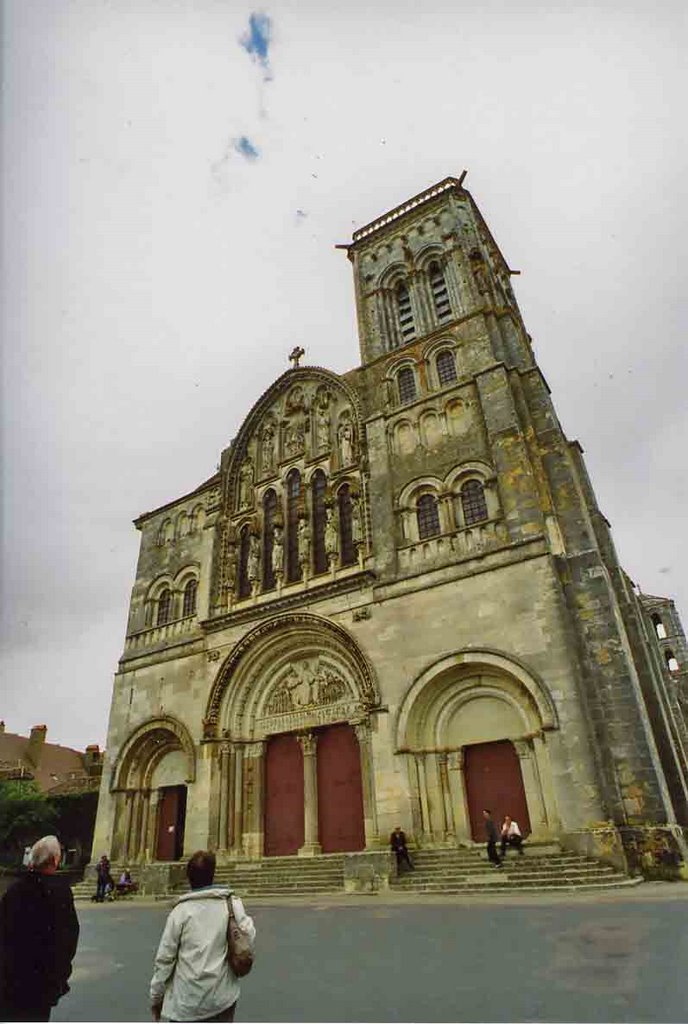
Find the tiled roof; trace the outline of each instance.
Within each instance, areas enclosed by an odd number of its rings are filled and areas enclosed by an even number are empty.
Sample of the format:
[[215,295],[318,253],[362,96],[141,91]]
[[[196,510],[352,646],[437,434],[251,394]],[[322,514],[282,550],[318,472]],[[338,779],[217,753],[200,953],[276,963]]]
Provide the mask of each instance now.
[[0,735],[0,764],[8,766],[24,766],[33,777],[42,791],[48,792],[63,784],[74,780],[74,776],[86,776],[84,755],[79,751],[56,744],[44,742],[41,749],[38,766],[33,766],[28,757],[29,738],[3,731]]

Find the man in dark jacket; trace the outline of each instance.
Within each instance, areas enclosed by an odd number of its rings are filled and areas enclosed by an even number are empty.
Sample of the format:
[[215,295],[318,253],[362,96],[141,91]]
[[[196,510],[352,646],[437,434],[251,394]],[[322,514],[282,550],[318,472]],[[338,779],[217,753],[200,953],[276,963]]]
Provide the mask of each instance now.
[[410,870],[414,870],[414,866],[410,858],[407,847],[405,834],[402,830],[399,824],[391,834],[390,841],[390,845],[396,856],[397,870],[399,872],[401,868],[402,860],[406,862]]
[[0,901],[0,1013],[4,1021],[49,1021],[51,1009],[69,989],[68,982],[72,960],[76,952],[79,930],[71,889],[64,880],[56,877],[61,855],[60,845],[55,836],[46,836],[32,846],[29,870],[9,888]]
[[483,814],[485,825],[487,841],[487,850],[488,858],[496,868],[502,868],[502,860],[497,851],[498,831],[489,809],[484,809]]

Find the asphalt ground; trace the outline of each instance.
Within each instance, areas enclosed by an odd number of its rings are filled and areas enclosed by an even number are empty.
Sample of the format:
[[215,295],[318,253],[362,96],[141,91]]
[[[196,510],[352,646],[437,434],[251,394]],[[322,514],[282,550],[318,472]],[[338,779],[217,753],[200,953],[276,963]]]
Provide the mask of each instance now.
[[[596,895],[500,897],[344,897],[246,901],[258,931],[257,958],[252,974],[243,981],[236,1021],[369,1022],[386,1021],[578,1021],[688,1021],[688,883],[658,884]],[[100,905],[78,904],[81,936],[69,993],[52,1013],[55,1021],[150,1021],[147,993],[154,953],[171,903],[131,901]]]

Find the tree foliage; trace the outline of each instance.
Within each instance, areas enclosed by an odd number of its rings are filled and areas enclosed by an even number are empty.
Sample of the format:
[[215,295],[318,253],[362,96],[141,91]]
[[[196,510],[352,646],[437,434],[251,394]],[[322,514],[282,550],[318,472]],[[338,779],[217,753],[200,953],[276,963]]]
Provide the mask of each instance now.
[[30,845],[48,832],[54,825],[57,816],[54,809],[33,780],[9,780],[0,782],[0,850],[6,856],[20,857],[24,847]]

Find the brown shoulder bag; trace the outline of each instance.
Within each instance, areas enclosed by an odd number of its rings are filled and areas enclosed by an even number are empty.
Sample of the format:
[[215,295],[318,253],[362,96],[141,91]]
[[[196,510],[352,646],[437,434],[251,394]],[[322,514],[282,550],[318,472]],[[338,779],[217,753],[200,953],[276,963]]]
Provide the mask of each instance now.
[[249,939],[240,928],[235,918],[231,894],[227,896],[228,913],[227,938],[227,959],[233,973],[238,977],[245,977],[252,969],[254,958]]

